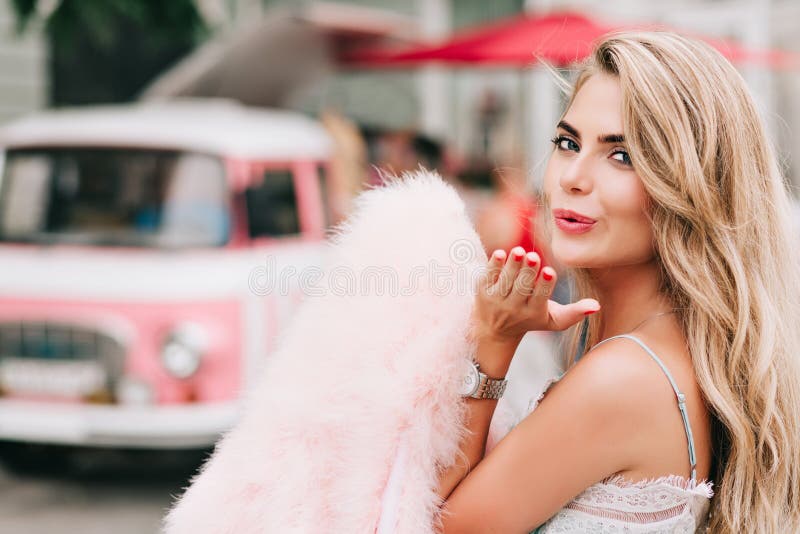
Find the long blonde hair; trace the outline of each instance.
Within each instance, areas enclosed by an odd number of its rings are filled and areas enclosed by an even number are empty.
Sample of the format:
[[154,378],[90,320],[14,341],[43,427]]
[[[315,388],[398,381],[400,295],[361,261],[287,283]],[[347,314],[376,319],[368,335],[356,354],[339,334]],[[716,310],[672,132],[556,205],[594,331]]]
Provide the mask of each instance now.
[[[712,438],[714,444],[712,474],[716,490],[708,526],[712,533],[800,532],[800,323],[800,272],[789,196],[763,125],[742,77],[721,55],[706,44],[666,32],[626,32],[604,37],[579,72],[570,101],[588,78],[599,72],[616,76],[622,86],[624,134],[632,162],[648,194],[655,252],[660,268],[661,289],[679,312],[680,324],[692,356],[695,374],[713,417]],[[582,344],[580,327],[572,330],[570,355],[598,343],[599,319],[588,319]],[[595,297],[588,271],[578,268],[571,273],[579,297]]]

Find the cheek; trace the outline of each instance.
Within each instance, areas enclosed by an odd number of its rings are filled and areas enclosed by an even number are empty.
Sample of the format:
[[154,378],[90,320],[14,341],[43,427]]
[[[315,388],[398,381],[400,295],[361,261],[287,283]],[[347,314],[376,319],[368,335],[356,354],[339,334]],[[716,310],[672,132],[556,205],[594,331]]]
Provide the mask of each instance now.
[[648,202],[646,193],[640,179],[632,173],[624,177],[617,176],[615,180],[610,180],[598,189],[598,196],[606,215],[606,219],[609,244],[613,244],[617,252],[610,255],[615,256],[614,261],[620,263],[632,263],[649,260],[653,256],[652,231],[646,211]]
[[627,173],[623,175],[610,176],[605,179],[598,180],[596,187],[597,196],[603,205],[605,213],[610,216],[628,219],[640,217],[645,217],[647,197],[644,187],[640,179],[632,173]]

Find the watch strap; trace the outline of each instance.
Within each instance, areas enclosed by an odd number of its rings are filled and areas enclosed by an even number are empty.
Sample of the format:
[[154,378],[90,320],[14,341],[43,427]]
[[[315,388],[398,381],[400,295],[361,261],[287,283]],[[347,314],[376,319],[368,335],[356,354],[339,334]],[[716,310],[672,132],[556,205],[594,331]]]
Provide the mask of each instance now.
[[479,370],[480,382],[477,390],[474,394],[470,395],[471,398],[480,399],[492,399],[497,400],[503,395],[507,385],[507,379],[496,379],[488,377],[487,375]]

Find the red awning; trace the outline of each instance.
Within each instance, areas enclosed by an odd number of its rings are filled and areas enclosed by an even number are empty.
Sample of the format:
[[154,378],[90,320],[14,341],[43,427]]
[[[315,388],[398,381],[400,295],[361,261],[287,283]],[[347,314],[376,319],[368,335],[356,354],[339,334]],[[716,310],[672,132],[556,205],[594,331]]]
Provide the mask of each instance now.
[[[541,59],[557,66],[565,66],[585,58],[591,51],[593,42],[611,31],[626,29],[666,29],[662,27],[655,28],[651,25],[614,25],[602,24],[578,13],[553,13],[545,15],[523,14],[459,32],[443,43],[402,49],[379,49],[354,51],[339,59],[346,65],[366,67],[409,67],[420,63],[437,62],[458,66],[475,66],[522,67],[530,65]],[[788,68],[800,66],[798,55],[780,51],[750,51],[731,41],[702,38],[714,46],[731,60],[739,62],[753,62],[777,68]]]

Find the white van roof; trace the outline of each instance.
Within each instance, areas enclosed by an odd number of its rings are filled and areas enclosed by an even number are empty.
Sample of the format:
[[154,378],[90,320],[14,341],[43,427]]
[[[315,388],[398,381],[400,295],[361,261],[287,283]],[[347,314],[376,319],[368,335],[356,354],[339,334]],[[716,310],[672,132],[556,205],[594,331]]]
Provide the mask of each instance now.
[[96,106],[40,112],[12,122],[0,128],[0,147],[13,148],[52,146],[66,147],[75,146],[150,148],[182,150],[261,160],[326,159],[332,151],[332,141],[321,124],[299,113],[287,111],[245,107],[229,101],[197,99],[151,102],[139,104]]

